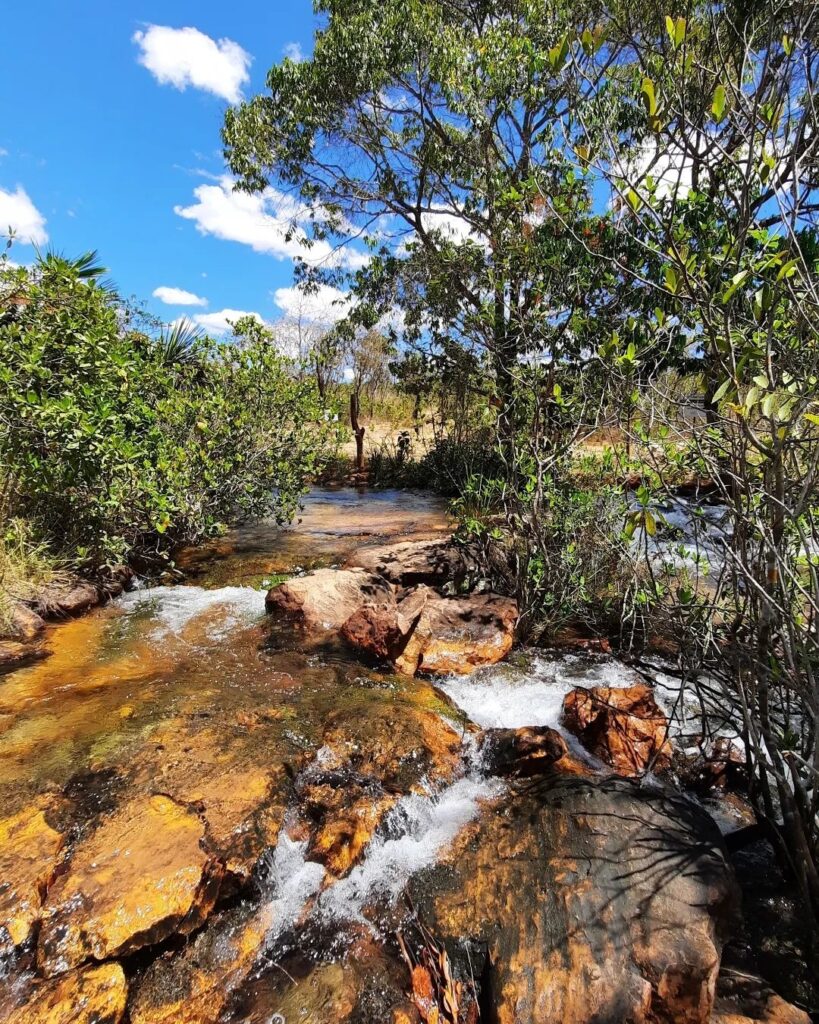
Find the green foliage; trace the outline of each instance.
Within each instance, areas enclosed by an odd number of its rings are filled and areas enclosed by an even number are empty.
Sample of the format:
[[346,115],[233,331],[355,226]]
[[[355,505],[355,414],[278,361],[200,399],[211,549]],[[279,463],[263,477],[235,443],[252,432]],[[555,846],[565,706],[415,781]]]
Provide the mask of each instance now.
[[12,489],[14,506],[56,549],[80,565],[90,567],[127,558],[131,552],[165,551],[179,541],[192,541],[221,530],[226,523],[268,511],[283,519],[292,515],[306,478],[319,465],[330,440],[330,428],[316,425],[320,412],[314,385],[297,377],[264,339],[239,337],[221,344],[176,327],[154,338],[134,329],[128,308],[100,279],[87,257],[75,262],[49,253],[30,271],[0,270],[0,342],[4,355],[0,370],[0,455]]
[[0,533],[0,637],[14,633],[14,612],[19,602],[36,600],[48,585],[61,580],[63,575],[57,562],[44,543],[33,536],[29,524],[23,520],[14,518],[8,519],[4,517],[4,524]]

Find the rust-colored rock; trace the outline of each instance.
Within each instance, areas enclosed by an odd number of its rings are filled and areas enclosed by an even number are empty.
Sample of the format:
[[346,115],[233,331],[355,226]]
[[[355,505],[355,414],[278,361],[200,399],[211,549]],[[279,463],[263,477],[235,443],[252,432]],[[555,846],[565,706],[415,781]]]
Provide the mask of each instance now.
[[332,569],[320,569],[301,577],[294,577],[269,590],[264,604],[268,613],[292,623],[307,632],[325,633],[338,631],[353,614],[362,608],[372,606],[389,608],[394,606],[395,598],[392,586],[381,577],[361,569],[336,570]]
[[308,852],[310,859],[323,863],[330,873],[338,878],[347,874],[360,857],[386,813],[395,805],[398,796],[385,794],[376,781],[365,782],[338,772],[319,776],[317,781],[304,787],[300,794],[300,807],[313,824]]
[[55,980],[37,984],[24,1003],[13,1009],[5,1019],[6,1024],[119,1024],[124,1014],[127,996],[127,983],[121,966],[114,962],[74,972]]
[[514,729],[489,729],[482,733],[478,741],[484,764],[491,774],[520,776],[525,777],[541,774],[551,768],[568,754],[568,749],[565,740],[555,729],[545,727],[525,727]]
[[47,657],[50,652],[46,649],[27,643],[15,640],[0,640],[0,671],[12,669],[32,661]]
[[56,810],[55,801],[48,797],[42,797],[13,816],[0,819],[0,953],[23,944],[29,937],[41,914],[43,900],[60,861],[64,839],[63,834],[49,823],[48,816]]
[[244,904],[212,918],[196,938],[177,952],[154,961],[135,985],[129,1005],[130,1024],[216,1024],[235,991],[247,979],[264,950],[270,924],[269,914],[264,906],[253,909]]
[[722,970],[717,981],[716,998],[710,1024],[810,1024],[811,1019],[808,1013],[785,1000],[776,993],[761,979],[742,972]]
[[74,849],[67,871],[52,886],[45,905],[38,949],[38,964],[47,976],[58,974],[91,959],[100,960],[115,957],[162,941],[172,934],[186,934],[199,926],[213,907],[224,867],[205,852],[202,843],[206,828],[198,816],[164,795],[137,797],[118,809]]
[[74,583],[54,585],[48,588],[38,602],[38,610],[48,618],[63,618],[78,615],[99,604],[101,599],[101,590],[96,586],[88,582],[74,582]]
[[11,621],[10,636],[24,642],[31,642],[45,629],[45,621],[33,609],[22,603],[18,603],[14,608],[11,615]]
[[657,704],[650,687],[640,684],[629,688],[596,687],[589,689],[579,687],[567,694],[563,707],[563,718],[568,729],[573,732],[590,751],[620,774],[628,776],[640,775],[648,769],[661,770],[670,766],[672,750],[668,737],[668,720]]
[[390,661],[399,656],[405,641],[405,635],[399,627],[395,607],[384,606],[367,606],[359,609],[351,615],[342,626],[341,634],[345,641],[360,655],[378,662]]
[[[445,942],[462,978],[481,978],[497,1024],[598,1024],[604,1022],[707,1024],[711,1012],[722,942],[732,929],[735,888],[717,827],[699,806],[672,791],[613,777],[603,780],[560,776],[541,783],[527,782],[484,812],[480,819],[464,830],[436,867],[414,877],[409,886],[416,911],[439,942]],[[469,962],[463,951],[464,940],[472,940]]]
[[421,672],[435,675],[468,674],[480,666],[494,664],[506,656],[512,647],[518,614],[516,601],[490,593],[468,595],[464,597],[442,597],[427,587],[420,586],[398,605],[399,624],[408,639],[401,653],[395,660],[396,669],[409,675]]
[[455,544],[448,538],[407,541],[360,548],[346,563],[346,567],[358,567],[379,575],[398,585],[406,587],[419,584],[438,585],[460,578],[467,573],[472,563],[465,549]]

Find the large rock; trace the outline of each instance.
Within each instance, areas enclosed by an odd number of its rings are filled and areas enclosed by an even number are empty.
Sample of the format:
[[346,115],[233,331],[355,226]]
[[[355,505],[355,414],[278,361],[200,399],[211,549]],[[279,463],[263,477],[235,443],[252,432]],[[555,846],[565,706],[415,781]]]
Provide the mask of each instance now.
[[36,984],[20,1004],[13,1007],[3,1018],[6,1024],[119,1024],[124,1014],[127,996],[127,984],[122,967],[115,962],[76,971],[61,978]]
[[18,603],[12,611],[10,625],[9,636],[24,642],[31,642],[45,629],[45,621],[33,609],[22,603]]
[[48,657],[50,653],[47,649],[32,644],[14,640],[0,640],[0,671],[11,670],[32,661]]
[[[600,780],[563,777],[516,789],[461,834],[440,864],[411,881],[411,895],[420,917],[439,940],[443,940],[463,977],[481,978],[483,1005],[491,1005],[495,1024],[603,1024],[671,1022],[675,1024],[706,1024],[712,1009],[723,934],[729,929],[735,889],[716,825],[699,806],[674,793],[616,778]],[[466,962],[464,942],[472,952]]]
[[39,941],[38,962],[46,976],[59,974],[90,959],[101,960],[122,955],[162,941],[173,934],[186,934],[200,926],[214,904],[224,867],[202,849],[205,827],[199,816],[164,795],[137,797],[120,807],[74,849],[67,871],[56,880],[48,894]]
[[427,587],[420,586],[399,603],[397,611],[399,627],[406,640],[401,653],[393,660],[397,669],[409,675],[421,672],[435,675],[468,674],[480,666],[493,664],[503,659],[513,646],[518,611],[515,600],[490,593],[474,594],[463,597],[443,597]]
[[491,774],[527,777],[542,774],[550,769],[569,753],[565,740],[555,729],[545,727],[499,728],[486,730],[477,738],[484,768]]
[[320,569],[301,577],[295,577],[268,591],[265,604],[268,613],[292,623],[307,632],[325,633],[338,631],[353,614],[364,607],[394,608],[395,598],[391,585],[381,577],[362,569],[335,570],[331,569]]
[[43,899],[53,879],[61,858],[64,840],[62,832],[49,820],[57,811],[56,802],[48,797],[41,797],[30,806],[9,817],[0,819],[0,953],[25,943],[41,915]]
[[48,588],[38,601],[38,611],[43,615],[49,618],[62,618],[74,616],[81,614],[100,603],[104,592],[99,587],[89,582],[75,581],[64,584],[56,584]]
[[465,549],[456,545],[448,538],[407,541],[392,544],[364,547],[358,550],[346,563],[346,567],[358,567],[382,576],[395,584],[405,587],[421,584],[438,585],[461,578],[473,567],[473,563]]
[[661,770],[670,766],[672,750],[668,737],[668,720],[657,704],[650,687],[640,684],[629,688],[579,687],[566,695],[563,707],[564,723],[594,755],[624,776],[640,775],[648,769]]

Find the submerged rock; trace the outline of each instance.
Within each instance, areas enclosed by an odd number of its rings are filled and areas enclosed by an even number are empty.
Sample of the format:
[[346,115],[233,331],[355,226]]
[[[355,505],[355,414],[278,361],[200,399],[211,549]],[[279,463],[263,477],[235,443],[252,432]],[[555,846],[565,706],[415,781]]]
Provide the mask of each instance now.
[[57,975],[90,959],[105,960],[160,942],[173,934],[187,934],[199,926],[213,907],[224,868],[201,847],[206,828],[198,816],[164,795],[137,797],[120,807],[74,849],[67,871],[56,880],[47,897],[38,947],[38,963],[45,976]]
[[319,569],[304,576],[292,578],[269,590],[265,602],[266,611],[271,615],[283,618],[307,632],[325,633],[339,630],[354,613],[367,606],[392,608],[396,602],[392,586],[381,577],[362,569]]
[[0,639],[0,670],[9,670],[23,665],[29,662],[48,657],[50,653],[47,649],[16,640],[6,640]]
[[[716,826],[700,807],[676,794],[614,778],[602,781],[566,777],[519,789],[463,832],[438,866],[413,880],[409,888],[422,919],[436,937],[445,940],[452,959],[482,979],[482,1004],[491,1006],[496,1024],[597,1024],[611,1022],[706,1024],[712,1009],[722,941],[733,908],[734,886]],[[464,942],[472,950],[470,964],[464,964]]]
[[565,696],[563,708],[563,718],[567,728],[576,735],[591,752],[622,775],[633,776],[641,774],[649,769],[661,770],[670,766],[672,750],[668,737],[668,720],[657,704],[650,687],[641,684],[628,688],[593,687],[589,689],[578,687]]
[[0,953],[27,942],[41,915],[43,900],[61,859],[64,841],[63,833],[54,827],[49,818],[56,810],[56,801],[49,797],[41,797],[30,806],[11,816],[0,820]]
[[6,1024],[119,1024],[124,1014],[127,995],[127,984],[122,967],[114,962],[71,973],[58,979],[37,984],[30,993],[24,1003],[12,1009],[5,1019]]

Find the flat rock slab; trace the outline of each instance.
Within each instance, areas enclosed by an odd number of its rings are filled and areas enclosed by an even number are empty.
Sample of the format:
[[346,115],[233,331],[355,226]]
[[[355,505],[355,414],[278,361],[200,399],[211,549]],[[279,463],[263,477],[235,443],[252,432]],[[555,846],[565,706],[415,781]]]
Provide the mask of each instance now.
[[61,860],[64,841],[63,835],[49,820],[57,810],[56,802],[48,797],[42,797],[16,814],[0,820],[0,951],[4,952],[26,942],[41,915],[43,899]]
[[119,1024],[124,1014],[127,996],[127,984],[122,967],[114,962],[77,971],[57,979],[36,985],[23,1004],[15,1007],[4,1018],[6,1024]]
[[[439,865],[413,878],[409,888],[419,915],[439,941],[443,939],[464,977],[483,977],[483,999],[493,1007],[492,1020],[500,1024],[591,1024],[664,1021],[680,1024],[706,1024],[712,1010],[722,939],[731,927],[736,891],[717,827],[699,806],[665,789],[642,787],[623,779],[592,780],[558,776],[519,786],[460,835]],[[471,940],[471,963],[464,963],[464,940]]]
[[463,576],[469,569],[470,561],[464,549],[456,545],[448,538],[436,538],[362,547],[348,561],[345,567],[358,567],[382,576],[395,584],[406,587],[420,584],[439,585]]
[[324,633],[338,631],[349,617],[365,606],[393,608],[395,604],[393,588],[384,578],[363,569],[320,569],[301,577],[295,577],[271,589],[266,596],[265,607],[270,615],[282,618],[307,632]]
[[137,797],[119,808],[74,849],[67,871],[57,879],[47,897],[38,947],[38,963],[45,976],[57,975],[90,959],[105,960],[160,942],[172,934],[188,934],[200,925],[213,906],[224,866],[207,855],[201,844],[206,830],[200,817],[164,795]]

